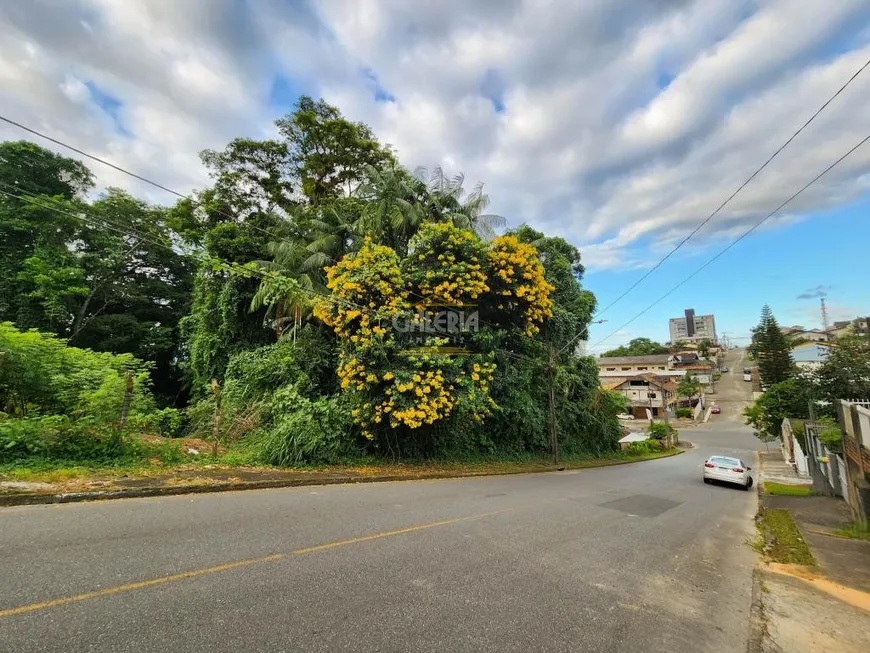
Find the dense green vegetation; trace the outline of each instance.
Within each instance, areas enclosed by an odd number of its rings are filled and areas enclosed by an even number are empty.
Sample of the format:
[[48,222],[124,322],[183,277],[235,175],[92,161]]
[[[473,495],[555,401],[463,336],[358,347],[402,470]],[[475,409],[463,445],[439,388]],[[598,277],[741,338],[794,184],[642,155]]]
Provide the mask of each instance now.
[[627,345],[623,345],[614,349],[602,353],[602,357],[641,356],[650,355],[665,354],[669,353],[668,347],[644,337],[640,337],[631,340]]
[[791,362],[789,347],[769,308],[765,305],[760,323],[753,333],[753,342],[750,349],[758,362],[762,382],[770,384],[762,396],[744,412],[748,424],[753,427],[761,440],[769,443],[780,436],[782,421],[787,418],[808,420],[811,406],[820,426],[820,438],[833,450],[838,451],[841,447],[842,434],[836,423],[836,405],[839,400],[870,397],[870,341],[866,337],[851,335],[842,336],[829,344],[827,354],[821,364],[811,369],[801,370]]
[[750,353],[758,363],[758,370],[762,385],[766,387],[787,380],[794,371],[794,365],[790,355],[789,343],[780,328],[769,306],[765,305],[762,309],[759,325],[753,330],[753,339],[749,349]]
[[[154,206],[114,188],[95,196],[94,175],[85,165],[26,142],[0,143],[0,462],[43,460],[114,460],[156,455],[142,444],[141,434],[212,438],[231,461],[283,465],[347,462],[365,457],[387,459],[543,456],[552,450],[554,435],[565,455],[602,455],[615,451],[623,399],[600,389],[594,360],[574,355],[576,339],[584,338],[597,302],[582,286],[581,254],[573,245],[524,226],[496,238],[505,219],[485,212],[490,201],[481,184],[467,192],[463,176],[407,171],[366,125],[351,122],[326,103],[302,97],[294,112],[277,121],[277,137],[271,140],[235,139],[222,150],[201,153],[214,183],[171,206]],[[474,325],[459,332],[428,332],[416,342],[395,327],[397,319],[418,323],[426,309],[447,304],[475,313]]]

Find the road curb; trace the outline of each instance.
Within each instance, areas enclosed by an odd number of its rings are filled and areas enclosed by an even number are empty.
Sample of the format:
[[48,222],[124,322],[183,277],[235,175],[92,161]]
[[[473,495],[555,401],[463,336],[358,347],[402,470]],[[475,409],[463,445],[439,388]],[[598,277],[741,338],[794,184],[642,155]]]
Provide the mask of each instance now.
[[51,494],[28,493],[0,495],[0,507],[27,505],[70,503],[131,498],[141,498],[236,491],[293,487],[318,486],[383,482],[461,478],[547,473],[566,470],[575,470],[594,469],[653,461],[680,455],[684,450],[675,450],[674,452],[654,458],[634,460],[618,460],[599,465],[574,467],[570,465],[538,470],[521,469],[511,470],[461,473],[436,473],[424,476],[414,475],[381,475],[364,477],[302,478],[224,483],[211,485],[161,486],[113,490]]
[[747,644],[747,653],[762,653],[764,650],[764,642],[768,635],[766,622],[764,612],[762,596],[764,591],[762,586],[761,571],[756,563],[753,569],[750,614],[749,636]]

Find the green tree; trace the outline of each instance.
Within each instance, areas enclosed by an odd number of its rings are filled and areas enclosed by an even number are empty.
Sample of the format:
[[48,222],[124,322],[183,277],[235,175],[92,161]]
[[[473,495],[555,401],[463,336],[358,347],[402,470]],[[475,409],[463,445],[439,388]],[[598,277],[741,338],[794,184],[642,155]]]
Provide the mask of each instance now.
[[174,235],[163,209],[150,206],[117,189],[111,189],[91,204],[80,198],[92,186],[91,172],[80,163],[54,154],[31,144],[0,143],[0,190],[11,187],[25,189],[15,197],[0,194],[0,229],[6,237],[0,251],[0,319],[12,320],[20,327],[51,331],[76,346],[114,353],[128,353],[155,363],[154,379],[164,400],[178,396],[181,376],[177,368],[178,322],[187,311],[192,273],[192,261],[173,246]]
[[358,186],[365,181],[367,172],[372,168],[378,169],[394,161],[393,155],[380,144],[369,127],[362,123],[354,123],[344,118],[338,109],[322,100],[315,101],[309,97],[302,95],[292,113],[275,122],[289,154],[288,164],[292,167],[294,177],[298,179],[301,192],[309,204],[318,204],[331,198],[351,195]]
[[700,356],[705,358],[709,355],[709,350],[712,346],[712,342],[709,338],[705,338],[700,341],[698,348],[698,352]]
[[689,399],[696,396],[700,391],[702,386],[699,380],[688,371],[687,374],[681,379],[677,389],[677,396]]
[[603,353],[601,357],[632,356],[654,355],[670,353],[668,348],[663,345],[648,338],[641,337],[630,340],[627,345],[618,347]]
[[763,385],[768,387],[786,380],[793,372],[794,367],[786,339],[781,330],[769,306],[765,305],[762,310],[760,321],[754,334],[753,350],[758,363],[759,374]]
[[[465,176],[460,173],[451,178],[444,173],[440,166],[435,168],[429,177],[427,187],[429,214],[436,220],[448,220],[458,228],[472,230],[482,238],[489,240],[495,237],[495,230],[504,227],[506,223],[505,218],[496,214],[485,213],[490,203],[490,198],[484,191],[484,185],[478,182],[472,191],[466,194],[464,186]],[[425,169],[417,172],[419,177],[425,177]]]
[[359,189],[358,195],[363,201],[363,207],[356,231],[372,238],[374,242],[388,246],[401,255],[407,252],[408,244],[422,222],[423,215],[414,201],[411,176],[405,170],[396,164],[379,168],[367,166],[367,180]]
[[94,176],[84,164],[77,160],[65,157],[27,141],[0,142],[0,181],[14,186],[16,193],[32,196],[44,195],[60,197],[67,200],[80,199],[94,187]]
[[802,375],[797,375],[769,387],[765,393],[743,412],[747,422],[760,436],[776,438],[780,436],[782,423],[785,418],[799,418],[804,419],[809,417],[809,404],[814,394],[813,383],[809,377]]
[[815,372],[817,387],[817,399],[829,402],[826,411],[833,415],[834,405],[840,399],[870,399],[870,343],[866,336],[848,335],[840,337],[830,348],[824,360]]

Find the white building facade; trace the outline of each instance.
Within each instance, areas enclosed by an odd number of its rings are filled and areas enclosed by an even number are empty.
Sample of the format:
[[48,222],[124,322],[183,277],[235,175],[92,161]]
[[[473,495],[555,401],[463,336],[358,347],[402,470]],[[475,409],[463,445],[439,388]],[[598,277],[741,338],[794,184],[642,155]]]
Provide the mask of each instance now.
[[718,344],[714,315],[696,315],[694,309],[685,309],[683,317],[671,318],[669,324],[670,341],[673,343],[680,342],[693,343],[697,344],[706,339],[713,344]]

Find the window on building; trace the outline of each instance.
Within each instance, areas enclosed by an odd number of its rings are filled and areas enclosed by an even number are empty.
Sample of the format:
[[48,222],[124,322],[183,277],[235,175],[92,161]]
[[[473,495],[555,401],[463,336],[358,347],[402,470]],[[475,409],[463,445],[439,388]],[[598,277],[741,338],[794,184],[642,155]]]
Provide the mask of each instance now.
[[649,368],[644,366],[640,366],[636,369],[638,369],[638,371],[645,371]]
[[653,392],[649,392],[651,393],[648,393],[649,398],[653,399],[657,398],[657,393]]
[[610,367],[606,368],[606,371],[614,371],[617,369],[614,367]]
[[657,369],[661,370],[665,370],[665,366],[659,366],[659,368]]
[[631,370],[631,367],[621,367],[622,371],[627,371]]

